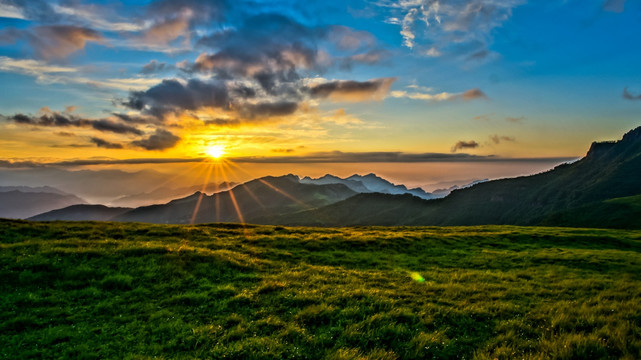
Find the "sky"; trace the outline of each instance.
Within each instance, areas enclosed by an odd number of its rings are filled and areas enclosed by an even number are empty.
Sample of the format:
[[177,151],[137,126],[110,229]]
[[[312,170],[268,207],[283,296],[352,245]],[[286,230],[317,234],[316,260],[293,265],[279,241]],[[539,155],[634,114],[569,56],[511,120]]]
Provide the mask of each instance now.
[[419,186],[442,181],[505,177],[542,171],[564,161],[583,156],[592,141],[619,139],[626,131],[641,125],[641,36],[641,0],[424,0],[332,1],[194,0],[176,1],[0,0],[0,167],[15,169],[38,167],[85,168],[150,166],[176,169],[217,155],[246,168],[248,174],[295,173],[317,175],[325,173],[381,172],[390,177]]

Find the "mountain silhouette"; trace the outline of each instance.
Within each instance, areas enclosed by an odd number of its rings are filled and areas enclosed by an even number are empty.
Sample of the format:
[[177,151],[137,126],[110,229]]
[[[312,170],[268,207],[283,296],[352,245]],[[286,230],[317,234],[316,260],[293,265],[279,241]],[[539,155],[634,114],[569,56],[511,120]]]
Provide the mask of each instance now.
[[[345,226],[352,225],[467,225],[494,224],[615,227],[628,227],[641,228],[641,222],[633,220],[641,200],[635,196],[641,194],[641,126],[625,134],[620,141],[593,143],[585,157],[573,163],[564,164],[544,173],[528,176],[483,182],[467,188],[453,191],[447,198],[427,201],[407,196],[398,196],[375,194],[360,194],[349,199],[321,208],[277,218],[273,217],[267,219],[272,223],[291,225]],[[620,215],[614,218],[610,215],[615,213]]]
[[8,187],[0,187],[0,217],[22,219],[45,212],[74,204],[85,204],[86,201],[74,195],[66,193],[54,188],[47,187],[6,186]]
[[140,207],[112,218],[116,221],[134,221],[160,223],[249,222],[261,217],[279,215],[317,208],[351,197],[356,193],[343,184],[313,185],[300,183],[299,178],[293,174],[280,177],[265,177],[247,182],[227,191],[214,194],[209,196],[200,192],[181,199],[174,200],[166,204]]

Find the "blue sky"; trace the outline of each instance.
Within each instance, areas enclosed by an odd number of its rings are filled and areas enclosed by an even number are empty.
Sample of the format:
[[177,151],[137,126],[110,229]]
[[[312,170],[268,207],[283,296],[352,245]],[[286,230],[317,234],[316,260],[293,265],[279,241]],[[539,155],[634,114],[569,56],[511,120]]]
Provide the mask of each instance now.
[[0,0],[0,81],[4,92],[0,100],[0,157],[9,163],[45,163],[89,159],[160,158],[198,158],[213,146],[222,148],[230,158],[296,163],[321,155],[332,161],[439,161],[443,159],[485,161],[492,159],[574,157],[584,154],[591,141],[615,139],[641,123],[641,73],[638,68],[641,55],[641,2],[628,0],[560,1],[493,0],[265,1],[39,1]]

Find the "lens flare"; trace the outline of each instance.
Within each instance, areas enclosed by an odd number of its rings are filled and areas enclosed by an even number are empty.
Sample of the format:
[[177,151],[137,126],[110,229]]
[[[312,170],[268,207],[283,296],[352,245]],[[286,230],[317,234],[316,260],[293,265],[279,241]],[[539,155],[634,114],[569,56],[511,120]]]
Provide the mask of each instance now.
[[425,279],[417,272],[412,272],[410,275],[410,276],[413,280],[421,283],[425,282]]

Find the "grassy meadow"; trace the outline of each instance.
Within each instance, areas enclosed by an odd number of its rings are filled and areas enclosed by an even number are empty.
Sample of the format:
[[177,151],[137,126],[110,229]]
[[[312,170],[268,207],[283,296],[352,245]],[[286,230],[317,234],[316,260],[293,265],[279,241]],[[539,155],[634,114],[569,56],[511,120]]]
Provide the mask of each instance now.
[[100,359],[219,359],[641,359],[641,231],[499,226],[457,227],[406,227],[294,228],[216,224],[189,226],[124,223],[64,222],[44,223],[0,220],[0,359],[59,358]]

